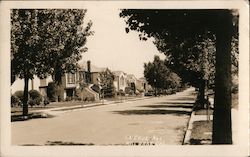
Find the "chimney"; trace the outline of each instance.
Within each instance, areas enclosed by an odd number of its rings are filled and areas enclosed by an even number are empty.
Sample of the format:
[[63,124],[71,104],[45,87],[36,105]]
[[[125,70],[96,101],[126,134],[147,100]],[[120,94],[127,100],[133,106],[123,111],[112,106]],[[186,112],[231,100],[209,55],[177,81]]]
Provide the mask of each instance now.
[[87,64],[87,70],[90,74],[91,70],[91,63],[88,59]]
[[87,83],[91,83],[91,63],[88,59],[87,64]]

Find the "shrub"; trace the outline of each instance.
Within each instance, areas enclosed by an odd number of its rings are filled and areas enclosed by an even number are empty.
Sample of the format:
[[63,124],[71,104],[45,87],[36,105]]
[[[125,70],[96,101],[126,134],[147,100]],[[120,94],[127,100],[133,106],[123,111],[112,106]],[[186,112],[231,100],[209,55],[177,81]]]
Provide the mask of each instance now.
[[72,99],[72,97],[68,97],[68,95],[65,99],[65,101],[71,101]]
[[30,100],[34,100],[35,101],[31,103],[35,103],[35,105],[40,105],[40,103],[41,103],[43,99],[42,96],[39,91],[35,90],[30,90],[29,92]]
[[13,95],[11,97],[11,107],[17,106],[21,105],[21,101],[20,100],[17,96]]
[[33,99],[41,98],[42,96],[39,91],[35,90],[30,90],[29,93],[30,98]]
[[57,90],[56,84],[53,82],[49,82],[48,84],[47,91],[47,95],[48,97],[51,102],[55,102],[57,98],[56,94]]
[[22,103],[24,98],[23,96],[24,92],[20,90],[21,91],[16,91],[13,95],[17,97]]
[[122,90],[119,90],[119,95],[124,96],[125,96],[126,93]]
[[29,99],[28,102],[28,106],[29,104],[32,108],[35,104],[36,106],[36,100],[32,99]]
[[82,101],[86,102],[87,100],[88,102],[88,97],[84,97],[83,99],[82,97]]
[[75,96],[73,98],[74,101],[81,101],[82,100],[81,97]]
[[125,87],[125,93],[128,94],[131,92],[131,88],[129,87]]
[[134,91],[132,89],[129,93],[129,95],[134,95]]
[[46,96],[45,95],[43,102],[44,106],[47,106],[50,102],[48,97]]
[[94,100],[95,102],[95,98],[94,97],[90,97],[89,100],[93,102]]

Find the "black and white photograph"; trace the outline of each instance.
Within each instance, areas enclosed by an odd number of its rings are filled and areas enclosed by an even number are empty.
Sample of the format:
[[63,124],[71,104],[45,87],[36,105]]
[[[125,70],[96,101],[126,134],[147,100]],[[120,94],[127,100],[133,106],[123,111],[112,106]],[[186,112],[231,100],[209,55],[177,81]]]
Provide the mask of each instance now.
[[247,1],[206,1],[184,1],[183,3],[175,1],[117,1],[53,1],[4,1],[0,3],[1,11],[1,47],[0,51],[1,65],[1,156],[8,156],[188,156],[249,156],[249,150],[249,5]]

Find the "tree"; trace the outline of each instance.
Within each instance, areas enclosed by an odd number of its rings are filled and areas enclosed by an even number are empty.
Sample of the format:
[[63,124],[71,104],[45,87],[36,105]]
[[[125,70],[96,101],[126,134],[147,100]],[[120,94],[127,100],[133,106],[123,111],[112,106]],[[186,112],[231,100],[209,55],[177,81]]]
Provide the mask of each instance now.
[[115,91],[113,83],[114,79],[114,75],[107,69],[105,71],[100,73],[100,80],[101,92],[103,95],[103,97],[113,97],[115,93]]
[[164,63],[165,62],[158,57],[160,56],[156,56],[155,55],[154,60],[152,63],[150,62],[144,64],[144,75],[146,79],[151,86],[155,88],[155,93],[157,89],[168,89],[173,88],[171,89],[176,89],[180,84],[181,79],[179,77],[176,73],[174,73],[169,69],[167,67]]
[[[138,37],[142,40],[145,40],[150,37],[152,37],[156,40],[155,44],[161,44],[156,47],[167,56],[172,57],[174,60],[179,57],[175,57],[176,52],[179,52],[177,56],[181,55],[185,55],[186,51],[178,51],[178,48],[185,44],[187,49],[192,50],[203,41],[213,35],[215,39],[216,56],[215,73],[215,102],[213,126],[213,144],[232,144],[231,114],[231,43],[233,34],[237,34],[238,27],[237,12],[230,10],[156,10],[124,9],[120,14],[121,17],[126,18],[127,28],[125,28],[126,32],[133,30],[140,32]],[[193,71],[192,76],[197,78],[200,74]],[[183,66],[183,73],[188,74],[185,66]],[[157,39],[164,40],[164,42],[158,43]],[[198,58],[194,56],[195,61]],[[193,55],[193,54],[188,54],[188,56]],[[165,49],[159,49],[163,47]],[[186,52],[192,52],[191,50]],[[203,52],[199,52],[197,55]],[[192,65],[191,63],[186,65]],[[164,46],[160,45],[164,44]]]
[[76,69],[76,61],[81,60],[81,53],[87,51],[87,47],[84,47],[86,43],[86,37],[94,33],[90,30],[92,23],[88,22],[86,27],[83,27],[84,17],[86,10],[78,9],[45,9],[47,10],[39,9],[13,9],[11,12],[11,72],[12,76],[17,76],[22,79],[24,77],[24,91],[23,114],[26,117],[28,113],[28,107],[27,103],[28,99],[28,83],[31,78],[32,80],[34,75],[36,75],[40,78],[45,78],[49,75],[53,75],[56,81],[60,82],[61,76],[67,71],[74,72]]
[[[44,59],[42,60],[47,62],[47,64],[52,64],[53,70],[48,66],[48,71],[53,74],[55,82],[61,84],[61,77],[67,72],[73,73],[78,69],[77,62],[82,58],[81,54],[87,51],[87,47],[85,46],[87,41],[87,36],[93,35],[93,31],[91,31],[92,22],[88,22],[85,27],[83,27],[84,23],[84,17],[86,13],[86,10],[80,9],[53,9],[49,10],[45,10],[39,11],[37,15],[39,19],[38,23],[41,40],[42,43],[40,48],[49,55],[50,60]],[[44,75],[43,73],[40,75]]]
[[49,82],[47,88],[47,95],[50,101],[55,102],[56,101],[56,97],[58,90],[57,92],[56,84],[53,82]]

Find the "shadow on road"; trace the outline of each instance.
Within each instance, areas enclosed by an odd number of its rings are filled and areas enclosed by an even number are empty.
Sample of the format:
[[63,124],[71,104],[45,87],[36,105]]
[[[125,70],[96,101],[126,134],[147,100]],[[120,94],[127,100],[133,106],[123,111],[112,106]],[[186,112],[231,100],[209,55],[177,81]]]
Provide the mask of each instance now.
[[46,141],[48,142],[44,145],[51,145],[49,146],[54,145],[86,145],[90,146],[91,145],[95,145],[92,143],[80,143],[70,142],[56,141]]
[[23,115],[11,115],[11,122],[18,122],[25,121],[33,119],[46,118],[52,118],[56,116],[54,116],[46,113],[38,112],[36,113],[32,113],[28,114],[27,118],[24,118]]
[[188,101],[195,101],[195,98],[191,97],[180,97],[176,98],[170,98],[167,100],[172,100],[179,101],[183,100]]
[[155,115],[159,114],[157,115],[168,114],[173,114],[178,116],[185,115],[189,115],[192,113],[189,111],[184,111],[172,110],[168,110],[156,109],[154,110],[131,110],[115,111],[111,111],[114,113],[124,115]]
[[179,104],[181,105],[177,104],[178,105],[174,104],[172,105],[152,105],[138,106],[141,107],[156,108],[188,108],[190,109],[194,106],[187,105],[183,105]]
[[169,104],[180,105],[178,104],[183,105],[187,105],[185,106],[189,105],[193,105],[195,103],[191,102],[158,102],[154,104]]

